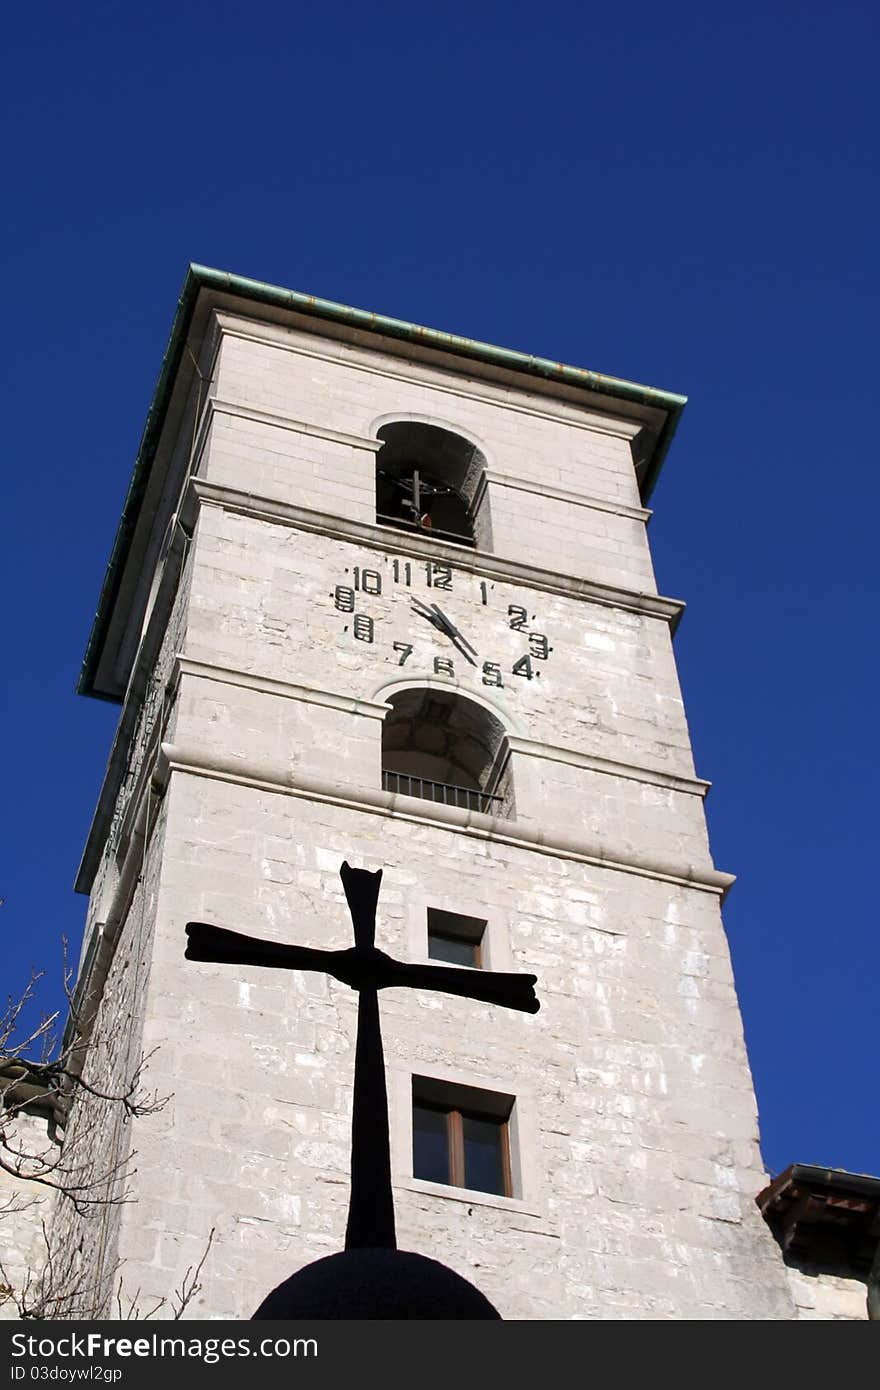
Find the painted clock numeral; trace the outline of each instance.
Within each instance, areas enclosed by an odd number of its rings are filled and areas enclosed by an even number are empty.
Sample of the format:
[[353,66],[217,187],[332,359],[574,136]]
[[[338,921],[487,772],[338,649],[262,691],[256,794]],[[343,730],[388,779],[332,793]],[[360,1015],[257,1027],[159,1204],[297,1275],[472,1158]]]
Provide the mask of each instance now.
[[[352,616],[351,634],[355,640],[369,644],[375,643],[375,619],[367,614],[355,612],[359,595],[380,596],[383,592],[383,578],[378,569],[357,565],[345,571],[351,578],[351,584],[337,584],[332,594],[335,610]],[[510,630],[521,633],[528,643],[528,651],[509,668],[514,676],[530,681],[542,674],[532,663],[546,661],[553,649],[544,633],[529,630],[529,612],[523,605],[511,604],[507,606],[507,623]],[[502,664],[492,661],[480,662],[476,652],[436,605],[432,604],[436,619],[423,607],[418,609],[420,616],[430,617],[434,627],[450,639],[480,675],[483,685],[500,689],[504,684]],[[453,590],[453,566],[427,560],[424,564],[426,581],[429,588],[447,591]],[[418,570],[418,563],[390,556],[391,573],[385,572],[385,586],[391,583],[411,589],[414,569]],[[414,643],[393,640],[391,646],[399,667],[406,665],[415,651]],[[433,674],[455,678],[454,662],[449,657],[437,656],[433,659]],[[488,607],[493,583],[482,579],[478,585],[481,606]]]
[[353,573],[355,590],[360,590],[369,595],[380,595],[382,590],[381,575],[375,570],[354,566]]
[[452,567],[430,561],[425,566],[427,585],[436,589],[452,591]]

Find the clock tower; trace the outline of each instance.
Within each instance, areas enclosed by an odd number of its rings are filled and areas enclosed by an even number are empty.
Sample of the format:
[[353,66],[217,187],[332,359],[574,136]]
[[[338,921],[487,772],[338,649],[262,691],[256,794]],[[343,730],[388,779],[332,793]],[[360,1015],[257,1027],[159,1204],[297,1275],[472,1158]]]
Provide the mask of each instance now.
[[121,718],[77,886],[91,897],[78,992],[86,1080],[102,1093],[120,1088],[145,1053],[147,1085],[169,1099],[155,1115],[122,1125],[96,1096],[69,1118],[96,1174],[138,1152],[128,1201],[89,1222],[61,1204],[54,1238],[78,1252],[79,1274],[105,1309],[118,1283],[146,1300],[168,1295],[212,1240],[192,1314],[246,1319],[272,1288],[298,1268],[343,1247],[357,997],[335,978],[184,960],[188,920],[326,950],[350,944],[340,864],[384,872],[375,943],[401,960],[536,974],[541,1011],[532,1018],[434,992],[388,988],[380,994],[388,1080],[392,1173],[400,1247],[435,1257],[477,1285],[506,1318],[761,1318],[794,1316],[776,1246],[753,1201],[764,1184],[754,1098],[720,908],[731,877],[713,866],[671,644],[683,604],[657,593],[646,536],[647,502],[685,402],[678,396],[195,266],[186,278],[81,672],[82,692],[121,702]]

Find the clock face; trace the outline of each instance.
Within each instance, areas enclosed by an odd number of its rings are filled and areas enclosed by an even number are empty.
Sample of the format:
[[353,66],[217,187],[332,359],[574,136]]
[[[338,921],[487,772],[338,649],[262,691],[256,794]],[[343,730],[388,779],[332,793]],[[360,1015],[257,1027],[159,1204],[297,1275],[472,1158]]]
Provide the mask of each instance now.
[[[496,593],[494,582],[448,564],[429,560],[388,557],[382,563],[368,557],[365,563],[347,564],[330,594],[341,627],[341,641],[362,644],[380,658],[402,667],[453,677],[465,674],[489,687],[507,687],[540,678],[542,664],[547,661],[553,649],[545,632],[538,630],[536,615],[525,605],[510,603]],[[448,649],[443,656],[436,653],[438,636]],[[516,634],[516,653],[510,657],[510,633]]]

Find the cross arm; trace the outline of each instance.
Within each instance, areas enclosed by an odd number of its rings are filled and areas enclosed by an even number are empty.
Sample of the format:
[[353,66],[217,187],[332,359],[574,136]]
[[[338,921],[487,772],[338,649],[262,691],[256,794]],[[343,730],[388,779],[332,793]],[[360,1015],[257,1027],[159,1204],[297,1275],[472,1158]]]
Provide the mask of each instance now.
[[207,962],[269,966],[275,968],[323,971],[328,970],[328,957],[335,953],[294,945],[286,945],[245,935],[206,923],[192,922],[186,925],[188,943],[185,952],[185,959]]
[[537,977],[529,974],[484,971],[432,965],[410,964],[393,961],[394,970],[384,982],[388,986],[405,986],[435,990],[529,1013],[535,1013],[541,1008],[534,989]]

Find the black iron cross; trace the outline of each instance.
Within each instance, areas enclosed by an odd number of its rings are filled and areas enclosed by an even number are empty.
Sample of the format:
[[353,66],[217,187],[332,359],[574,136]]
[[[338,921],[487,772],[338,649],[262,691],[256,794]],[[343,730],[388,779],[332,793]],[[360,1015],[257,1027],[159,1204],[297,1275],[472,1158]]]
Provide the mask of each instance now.
[[387,1095],[378,1005],[378,989],[395,986],[424,987],[532,1013],[541,1007],[534,993],[535,976],[399,962],[375,947],[375,916],[382,873],[356,869],[343,862],[340,872],[353,923],[355,947],[334,951],[278,944],[202,923],[187,923],[187,960],[327,972],[359,993],[353,1104],[350,1201],[345,1248],[397,1248],[391,1180]]

